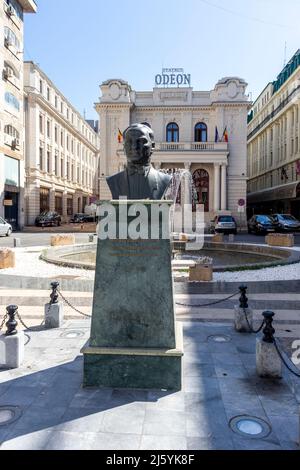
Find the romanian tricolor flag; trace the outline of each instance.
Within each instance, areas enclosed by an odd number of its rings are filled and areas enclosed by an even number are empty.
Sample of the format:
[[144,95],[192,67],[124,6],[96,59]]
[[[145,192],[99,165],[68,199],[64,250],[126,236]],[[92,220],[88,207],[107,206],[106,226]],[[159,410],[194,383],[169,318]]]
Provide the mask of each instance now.
[[223,134],[222,141],[228,143],[229,139],[227,128],[226,126]]
[[121,143],[123,138],[123,135],[120,129],[118,129],[118,143]]

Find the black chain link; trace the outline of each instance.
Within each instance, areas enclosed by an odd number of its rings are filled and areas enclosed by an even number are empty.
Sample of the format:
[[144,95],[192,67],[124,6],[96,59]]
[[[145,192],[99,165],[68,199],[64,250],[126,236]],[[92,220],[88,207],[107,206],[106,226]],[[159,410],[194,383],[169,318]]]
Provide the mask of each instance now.
[[[24,328],[28,331],[30,331],[35,332],[36,330],[27,326],[24,322],[20,315],[18,311],[16,313],[16,317],[17,317]],[[44,319],[40,325],[38,325],[39,327],[44,325]]]
[[[281,360],[287,369],[293,374],[297,377],[300,378],[300,373],[298,373],[290,367],[286,361],[283,356],[283,354],[280,350],[279,346],[278,346],[276,338],[273,337],[275,348]],[[294,367],[296,367],[295,366],[292,361],[289,360]],[[284,354],[286,354],[285,352]]]
[[58,288],[57,291],[60,296],[66,305],[68,306],[76,312],[83,316],[87,318],[91,318],[91,315],[86,314],[83,312],[74,307],[64,296],[60,291]]
[[8,314],[6,313],[4,316],[0,326],[0,331],[2,330],[5,324],[5,323],[8,318]]
[[244,311],[246,321],[249,328],[250,332],[254,334],[258,334],[261,331],[265,324],[265,320],[264,319],[260,327],[258,328],[260,329],[254,330],[253,328],[250,324],[247,314],[246,310],[247,309],[243,308],[243,313]]
[[220,300],[205,304],[186,304],[178,302],[176,302],[176,305],[187,307],[196,307],[194,308],[206,307],[219,304],[231,299],[236,296],[240,294],[239,292],[236,293],[226,298]]

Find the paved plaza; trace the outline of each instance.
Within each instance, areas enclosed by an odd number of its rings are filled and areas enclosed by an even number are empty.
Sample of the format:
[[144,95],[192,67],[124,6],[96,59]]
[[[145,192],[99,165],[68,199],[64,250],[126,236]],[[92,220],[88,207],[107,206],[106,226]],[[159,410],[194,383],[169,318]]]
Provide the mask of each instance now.
[[[66,322],[62,329],[48,330],[40,329],[26,333],[25,361],[19,370],[0,370],[0,407],[17,407],[16,420],[9,425],[0,425],[0,450],[29,450],[72,450],[76,449],[155,450],[299,450],[299,395],[295,394],[291,385],[291,376],[285,371],[282,381],[257,378],[255,364],[255,346],[256,336],[236,333],[230,325],[221,323],[202,323],[195,321],[184,322],[184,367],[183,388],[179,392],[82,388],[83,359],[79,351],[90,336],[90,320],[72,320]],[[233,417],[247,415],[262,419],[269,430],[263,439],[244,437],[233,431],[228,425]],[[218,343],[211,341],[211,335],[228,335],[230,341]],[[283,345],[288,348],[292,338],[284,338]]]

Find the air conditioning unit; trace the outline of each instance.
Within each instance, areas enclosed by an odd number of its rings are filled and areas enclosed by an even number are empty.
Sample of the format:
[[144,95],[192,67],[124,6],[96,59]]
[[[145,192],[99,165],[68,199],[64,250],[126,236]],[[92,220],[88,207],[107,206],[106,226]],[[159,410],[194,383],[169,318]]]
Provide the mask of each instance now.
[[4,42],[4,44],[6,48],[10,48],[12,45],[11,41],[10,40],[10,39],[5,37]]
[[11,146],[12,150],[14,150],[18,147],[20,146],[20,140],[15,138],[15,139],[12,140]]
[[8,67],[5,67],[3,71],[3,76],[5,80],[7,80],[13,76],[14,75],[12,69]]
[[15,15],[15,12],[12,6],[11,5],[7,5],[6,12],[9,17],[10,15],[10,17]]

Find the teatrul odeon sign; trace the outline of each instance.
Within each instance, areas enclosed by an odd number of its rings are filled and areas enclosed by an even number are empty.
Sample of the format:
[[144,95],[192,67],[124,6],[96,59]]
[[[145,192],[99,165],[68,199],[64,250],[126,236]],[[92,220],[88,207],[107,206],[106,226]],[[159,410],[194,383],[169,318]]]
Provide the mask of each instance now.
[[191,75],[189,74],[184,73],[184,69],[176,68],[165,68],[163,69],[162,70],[162,74],[157,74],[155,77],[155,85],[158,86],[168,87],[169,86],[191,86]]

